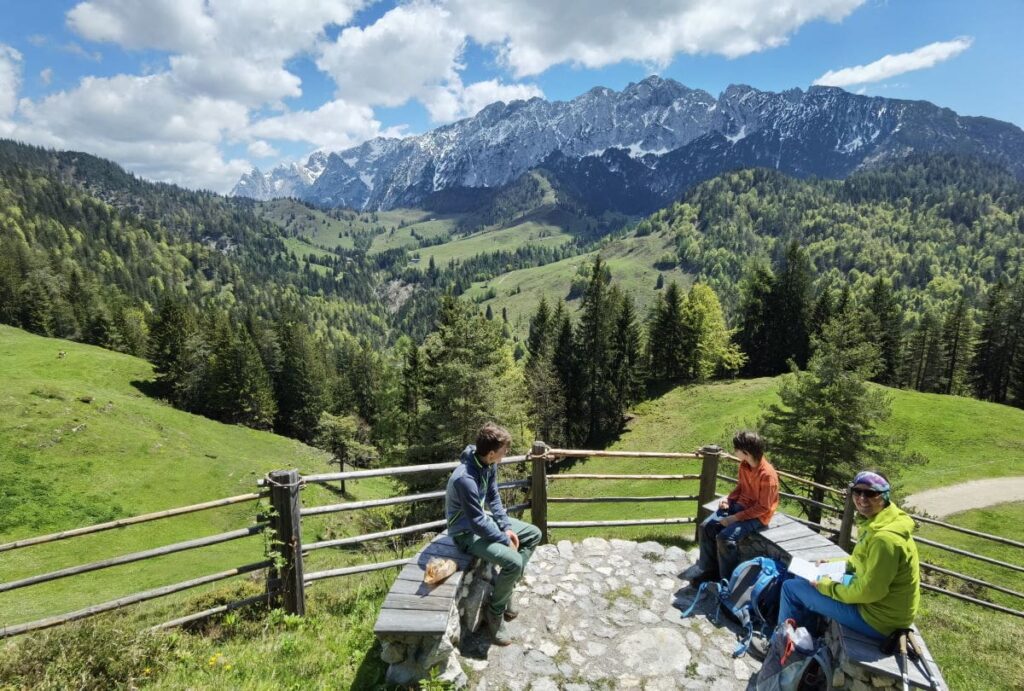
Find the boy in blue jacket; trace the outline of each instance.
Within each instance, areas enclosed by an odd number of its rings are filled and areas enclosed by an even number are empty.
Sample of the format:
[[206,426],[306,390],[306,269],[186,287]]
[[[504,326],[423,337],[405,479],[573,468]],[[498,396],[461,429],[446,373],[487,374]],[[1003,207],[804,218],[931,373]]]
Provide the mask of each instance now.
[[[497,488],[497,465],[508,451],[512,437],[506,429],[488,422],[477,433],[476,444],[467,446],[460,457],[461,463],[452,473],[447,484],[445,503],[448,532],[460,549],[498,567],[501,571],[494,582],[491,603],[485,611],[485,621],[495,644],[504,646],[513,642],[504,623],[518,615],[510,605],[514,587],[522,575],[534,549],[541,541],[541,532],[536,526],[507,516]],[[485,504],[491,511],[490,516],[484,511]]]

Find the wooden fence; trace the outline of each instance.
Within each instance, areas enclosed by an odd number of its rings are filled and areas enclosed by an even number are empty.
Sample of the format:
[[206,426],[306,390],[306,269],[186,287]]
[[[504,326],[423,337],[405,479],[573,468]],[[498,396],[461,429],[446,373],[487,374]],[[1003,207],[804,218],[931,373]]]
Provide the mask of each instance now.
[[[259,481],[261,491],[1,544],[0,553],[190,513],[268,498],[273,509],[268,519],[231,531],[0,583],[0,593],[103,569],[272,532],[275,555],[257,562],[236,566],[208,575],[125,596],[79,610],[21,624],[0,626],[0,639],[55,626],[248,573],[266,570],[265,593],[184,616],[152,627],[161,630],[257,603],[280,606],[289,613],[303,615],[306,607],[305,587],[315,581],[400,567],[412,560],[406,558],[307,572],[304,557],[317,550],[357,545],[377,540],[441,530],[446,525],[443,519],[348,537],[302,544],[302,519],[306,517],[444,499],[444,490],[379,499],[314,506],[302,506],[302,488],[311,484],[452,471],[459,462],[328,473],[302,476],[296,470],[276,471]],[[702,506],[718,496],[717,480],[736,482],[734,478],[720,472],[721,461],[740,462],[716,446],[706,446],[694,453],[649,452],[554,449],[536,441],[529,454],[504,458],[502,465],[530,463],[529,478],[499,483],[499,489],[525,491],[527,501],[506,507],[511,514],[531,509],[531,520],[541,529],[545,542],[553,530],[572,528],[695,524],[695,532],[708,513]],[[698,515],[667,518],[627,518],[598,521],[549,521],[548,505],[574,503],[619,503],[642,504],[653,502],[696,503]],[[830,536],[847,552],[853,548],[854,509],[850,493],[780,471],[780,476],[834,501],[818,501],[787,490],[781,493],[784,498],[837,515],[838,523],[813,522],[794,516],[796,520]],[[548,496],[549,485],[581,480],[698,481],[697,494],[656,496]],[[630,459],[672,459],[685,462],[700,461],[700,472],[657,475],[632,474],[550,473],[550,465],[558,459],[592,457]],[[922,561],[921,568],[1024,600],[1024,593]],[[1022,551],[1024,543],[912,514],[914,519]],[[1024,572],[1023,565],[995,559],[918,537],[917,543],[1018,572]],[[1024,612],[923,582],[921,588],[1024,619]]]

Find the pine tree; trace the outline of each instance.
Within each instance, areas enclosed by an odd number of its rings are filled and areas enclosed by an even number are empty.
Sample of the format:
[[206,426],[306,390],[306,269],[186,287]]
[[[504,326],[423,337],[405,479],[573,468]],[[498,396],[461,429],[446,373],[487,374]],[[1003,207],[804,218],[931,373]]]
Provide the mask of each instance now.
[[281,353],[281,368],[275,381],[275,391],[277,402],[277,415],[275,419],[275,430],[282,434],[309,442],[315,437],[321,413],[325,410],[327,403],[327,373],[324,364],[320,360],[305,323],[290,314],[279,322],[277,332]]
[[577,343],[570,318],[560,302],[552,319],[556,336],[552,357],[553,366],[564,402],[561,418],[563,424],[559,440],[569,447],[581,444],[586,438],[585,405],[585,388],[577,348]]
[[582,379],[587,427],[586,441],[590,444],[597,444],[611,427],[617,427],[618,421],[613,406],[613,391],[610,376],[610,343],[614,304],[610,297],[609,285],[610,277],[606,275],[604,264],[599,254],[594,262],[589,281],[582,298],[579,326],[577,333],[579,363]]
[[945,362],[942,380],[942,392],[948,394],[959,394],[965,390],[967,373],[972,351],[973,325],[964,296],[962,294],[957,302],[948,312],[943,325],[942,338],[942,346]]
[[217,396],[221,409],[222,419],[231,423],[244,425],[256,429],[268,430],[272,428],[277,411],[271,379],[264,366],[256,346],[248,332],[243,327],[233,333],[227,343],[227,350],[215,356],[220,372],[215,378],[219,386]]
[[[878,349],[857,330],[849,331],[841,316],[826,324],[820,337],[814,341],[814,352],[805,371],[795,369],[783,378],[779,391],[780,403],[771,405],[759,426],[772,447],[773,459],[779,467],[824,485],[841,486],[848,482],[858,470],[875,466],[887,472],[893,482],[903,466],[921,461],[918,457],[904,455],[899,440],[880,434],[876,429],[891,416],[891,403],[884,389],[869,385],[866,381],[876,374],[880,365]],[[805,511],[812,522],[820,522],[821,508],[810,504]],[[825,500],[823,491],[813,487],[808,494],[818,503]]]
[[821,287],[817,298],[812,309],[810,324],[811,334],[812,338],[820,336],[825,325],[834,318],[837,313],[835,296],[833,292],[831,282],[827,282]]
[[971,367],[971,382],[978,398],[1002,403],[1006,401],[1012,369],[1013,335],[1014,325],[1011,321],[1015,312],[1009,289],[1001,279],[990,289],[986,308]]
[[773,281],[766,324],[770,374],[776,374],[786,370],[788,361],[792,359],[801,369],[807,364],[810,351],[810,331],[809,326],[812,273],[809,258],[794,240],[787,247],[784,260]]
[[737,342],[740,349],[748,357],[742,372],[749,376],[762,376],[773,373],[769,357],[768,338],[768,312],[774,277],[770,269],[765,265],[758,263],[748,268],[740,286],[740,325],[737,337]]
[[539,438],[550,443],[561,440],[564,427],[564,415],[565,399],[554,364],[555,343],[558,335],[556,329],[561,323],[564,307],[560,302],[554,314],[550,312],[546,299],[542,296],[535,314],[530,322],[527,343],[527,352],[524,370],[529,401],[528,409]]
[[864,305],[862,321],[866,335],[879,349],[881,360],[881,368],[874,379],[881,384],[892,385],[896,382],[900,363],[900,345],[903,328],[903,317],[889,282],[878,276],[872,285],[871,291]]
[[471,441],[480,425],[489,420],[503,423],[511,428],[525,421],[525,394],[521,370],[515,365],[510,348],[501,338],[499,325],[483,318],[470,306],[450,295],[445,295],[440,306],[437,326],[424,342],[422,364],[423,378],[422,399],[425,404],[419,427],[419,446],[411,452],[416,461],[439,461],[449,457]]
[[686,330],[682,312],[684,299],[677,283],[672,281],[658,300],[654,308],[648,331],[648,369],[653,387],[659,387],[686,380],[688,373],[688,360],[693,343],[691,336]]
[[150,330],[148,350],[150,360],[153,364],[157,384],[164,396],[173,396],[178,380],[184,376],[186,369],[184,362],[185,344],[195,330],[195,323],[183,300],[168,291],[162,297]]
[[630,295],[617,295],[618,306],[615,311],[616,317],[610,344],[609,375],[612,386],[613,409],[619,420],[630,406],[642,399],[645,376],[642,345],[642,332],[636,316],[636,309]]

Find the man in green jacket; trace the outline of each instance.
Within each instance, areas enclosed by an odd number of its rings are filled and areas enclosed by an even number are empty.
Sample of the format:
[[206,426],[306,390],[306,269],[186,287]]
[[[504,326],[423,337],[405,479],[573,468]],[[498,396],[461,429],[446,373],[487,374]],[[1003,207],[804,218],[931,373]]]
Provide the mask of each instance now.
[[895,630],[910,627],[917,613],[920,600],[920,572],[917,548],[912,538],[914,523],[910,517],[890,501],[890,486],[886,478],[877,472],[863,471],[856,476],[850,488],[856,508],[859,540],[846,565],[847,574],[840,583],[825,577],[813,583],[798,577],[784,582],[780,603],[779,622],[791,619],[815,632],[820,616],[827,617],[874,639],[882,640]]

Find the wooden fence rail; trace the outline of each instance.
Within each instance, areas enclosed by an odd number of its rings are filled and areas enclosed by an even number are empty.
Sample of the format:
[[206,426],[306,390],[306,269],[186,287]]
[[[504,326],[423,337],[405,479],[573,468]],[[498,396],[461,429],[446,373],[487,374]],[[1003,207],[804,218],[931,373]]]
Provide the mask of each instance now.
[[[278,603],[291,614],[305,613],[305,586],[326,579],[402,567],[411,561],[405,558],[305,573],[304,558],[321,549],[359,545],[370,541],[424,533],[445,527],[444,519],[353,536],[302,544],[302,521],[304,517],[442,499],[444,490],[380,499],[303,507],[300,490],[308,484],[450,471],[459,464],[454,462],[301,476],[296,470],[276,471],[257,483],[265,490],[21,540],[0,545],[0,552],[51,542],[145,522],[270,497],[274,509],[269,526],[262,524],[28,577],[0,585],[0,593],[105,568],[248,537],[272,528],[277,557],[202,577],[130,595],[73,612],[0,629],[0,639],[69,622],[246,573],[267,569],[265,593],[174,619],[153,628],[169,628],[256,603]],[[503,459],[502,465],[531,462],[529,478],[500,483],[500,490],[527,490],[528,501],[507,506],[510,513],[531,509],[531,520],[540,528],[545,542],[551,529],[698,524],[709,514],[703,507],[718,496],[717,479],[735,483],[735,478],[719,473],[720,460],[740,461],[716,446],[705,446],[695,453],[614,451],[555,449],[536,441],[529,454]],[[549,504],[688,502],[697,502],[697,516],[649,519],[548,521]],[[698,494],[646,496],[548,496],[548,482],[574,480],[699,481]],[[700,460],[700,473],[656,474],[613,474],[549,473],[549,466],[562,458]],[[781,476],[844,499],[843,509],[789,492],[783,495],[804,505],[843,514],[838,529],[793,516],[797,522],[834,535],[838,544],[850,552],[855,511],[849,493],[780,471]],[[914,514],[913,519],[1013,547],[1024,547],[1023,542],[971,530]],[[1024,573],[1024,567],[921,538],[916,538],[919,543]],[[1024,596],[1015,590],[927,563],[921,567],[1016,597]],[[1013,615],[1024,616],[1022,612],[923,583],[922,588]]]

